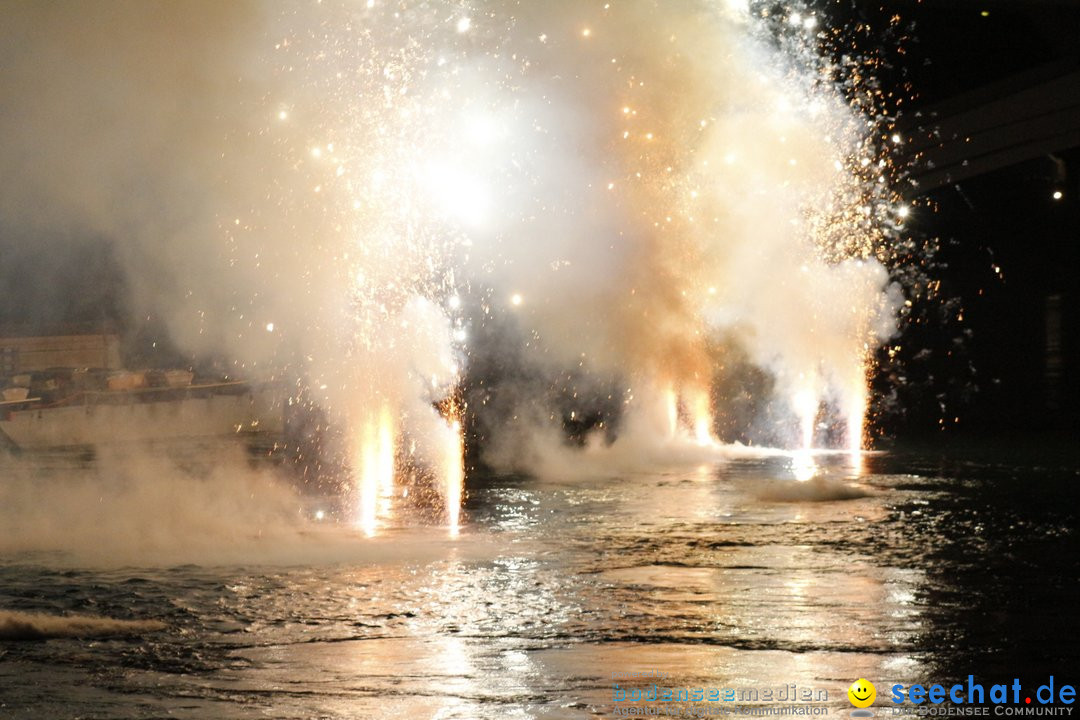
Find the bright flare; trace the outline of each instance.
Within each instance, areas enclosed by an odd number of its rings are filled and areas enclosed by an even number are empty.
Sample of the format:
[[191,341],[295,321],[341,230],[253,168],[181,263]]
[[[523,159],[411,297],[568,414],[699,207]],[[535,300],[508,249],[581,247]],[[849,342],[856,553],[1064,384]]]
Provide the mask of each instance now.
[[678,431],[678,398],[674,388],[670,387],[664,391],[664,397],[668,426],[668,438],[673,439],[676,435]]
[[691,393],[691,408],[694,436],[696,441],[702,446],[713,444],[714,440],[712,431],[713,417],[709,392],[707,388],[699,389]]
[[805,482],[811,479],[817,474],[819,469],[811,452],[807,450],[801,450],[793,453],[791,464],[791,469],[796,480],[800,482]]
[[796,393],[792,400],[792,405],[799,422],[801,445],[802,450],[808,450],[813,446],[814,425],[818,410],[819,400],[815,393],[807,388]]
[[444,493],[451,536],[456,536],[460,528],[460,513],[463,495],[464,477],[464,446],[463,431],[461,421],[455,417],[450,424],[451,432],[448,436],[448,447],[446,452],[445,483]]
[[364,423],[361,434],[358,464],[360,469],[359,482],[359,525],[367,536],[373,536],[378,528],[380,505],[380,496],[388,500],[393,492],[394,470],[394,443],[395,429],[392,415],[388,406],[384,405],[376,417],[371,417]]

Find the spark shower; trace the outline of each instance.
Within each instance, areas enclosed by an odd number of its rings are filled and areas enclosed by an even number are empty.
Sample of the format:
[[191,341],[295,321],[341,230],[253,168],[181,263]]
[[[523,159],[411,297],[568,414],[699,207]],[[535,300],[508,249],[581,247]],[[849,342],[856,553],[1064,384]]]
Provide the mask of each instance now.
[[[717,441],[713,392],[717,347],[736,348],[772,377],[773,434],[804,453],[826,440],[816,431],[822,421],[838,421],[843,433],[828,440],[856,453],[863,447],[871,353],[893,332],[900,294],[890,283],[882,251],[904,210],[888,190],[876,124],[836,79],[844,73],[819,55],[817,17],[804,9],[751,7],[737,3],[370,3],[307,8],[318,20],[275,43],[281,74],[303,76],[304,96],[274,95],[265,104],[266,127],[303,181],[281,202],[318,208],[329,217],[333,231],[318,240],[327,262],[312,283],[335,279],[331,344],[308,357],[317,400],[346,431],[359,524],[374,534],[402,467],[425,468],[437,477],[452,529],[458,527],[463,479],[461,405],[454,398],[470,355],[472,332],[498,319],[526,350],[524,363],[618,380],[622,389],[619,432],[586,442],[582,454],[699,451],[701,457],[721,457],[734,449]],[[557,430],[563,418],[526,396],[509,419],[527,424],[514,440],[491,436],[492,446],[531,444]],[[557,442],[541,452],[574,453]],[[805,458],[795,475],[808,476]]]
[[[152,307],[186,350],[223,352],[245,373],[298,379],[290,402],[316,406],[341,433],[325,452],[349,467],[353,519],[368,535],[377,532],[402,477],[424,476],[442,497],[441,519],[456,529],[463,495],[463,431],[469,417],[487,416],[480,455],[488,464],[545,473],[553,458],[600,467],[648,462],[719,459],[746,450],[716,432],[731,409],[717,399],[716,382],[753,366],[767,381],[746,389],[759,409],[739,431],[749,442],[804,452],[824,446],[856,453],[864,446],[871,357],[895,332],[904,297],[889,272],[901,261],[893,243],[909,210],[890,188],[887,121],[861,60],[839,65],[823,49],[837,37],[807,5],[728,0],[575,2],[324,0],[277,6],[207,4],[161,10],[97,8],[92,18],[49,17],[50,37],[14,73],[53,61],[66,31],[83,59],[19,116],[20,127],[51,128],[59,144],[29,164],[4,168],[29,179],[17,193],[50,186],[50,206],[114,237],[137,306]],[[501,385],[497,401],[466,402],[461,386],[478,351],[561,384],[570,407],[555,407],[528,386]],[[574,446],[565,442],[565,422],[589,415],[597,387],[611,408]],[[78,73],[123,79],[106,93]],[[86,117],[48,111],[82,100]],[[131,170],[115,157],[156,158]],[[109,104],[141,108],[135,117],[108,111]],[[192,102],[177,106],[175,88],[185,87]]]

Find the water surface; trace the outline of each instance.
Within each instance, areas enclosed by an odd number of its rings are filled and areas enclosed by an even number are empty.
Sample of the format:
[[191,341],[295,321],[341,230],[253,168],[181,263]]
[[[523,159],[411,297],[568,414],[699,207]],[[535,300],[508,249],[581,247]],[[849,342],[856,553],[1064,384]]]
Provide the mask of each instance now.
[[390,527],[371,542],[349,530],[316,524],[296,542],[368,545],[368,550],[305,562],[93,568],[34,552],[8,554],[0,567],[0,611],[97,617],[162,624],[118,629],[118,633],[28,641],[0,640],[0,717],[363,718],[387,716],[457,718],[564,718],[612,715],[613,673],[657,671],[671,687],[797,687],[828,690],[832,714],[850,709],[843,691],[858,676],[877,682],[880,704],[892,682],[942,681],[974,674],[985,681],[1070,675],[1079,664],[1080,560],[1076,535],[1078,473],[1072,461],[955,460],[926,452],[868,455],[859,475],[843,456],[817,458],[819,476],[803,484],[794,481],[789,457],[743,460],[676,471],[570,482],[511,477],[471,477],[465,527],[455,540],[438,527]]

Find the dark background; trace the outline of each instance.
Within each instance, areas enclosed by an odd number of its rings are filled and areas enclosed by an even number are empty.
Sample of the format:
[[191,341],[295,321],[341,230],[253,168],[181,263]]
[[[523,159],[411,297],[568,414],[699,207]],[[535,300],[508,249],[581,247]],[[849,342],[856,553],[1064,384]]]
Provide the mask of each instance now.
[[[881,3],[838,0],[822,6],[831,26],[843,29],[833,47],[838,60],[853,50],[875,60],[874,75],[881,81],[882,111],[905,142],[892,153],[900,175],[899,189],[915,204],[904,231],[919,244],[936,248],[925,271],[942,284],[935,300],[914,307],[911,322],[898,342],[903,349],[892,363],[885,358],[875,383],[881,395],[894,397],[880,408],[880,430],[895,437],[989,438],[1028,441],[1043,439],[1074,441],[1080,426],[1080,403],[1077,278],[1080,225],[1080,143],[1066,139],[1048,152],[1029,152],[1006,165],[982,160],[976,146],[964,157],[972,176],[930,188],[913,187],[903,178],[927,172],[926,159],[917,153],[975,138],[978,123],[998,124],[997,141],[1006,148],[1028,144],[1036,133],[994,104],[1009,93],[1034,89],[1053,78],[1080,76],[1080,2],[1061,0],[904,0]],[[1036,91],[1055,112],[1032,113],[1047,123],[1038,132],[1074,137],[1080,129],[1075,110],[1080,107],[1080,84],[1073,82],[1071,91]],[[945,115],[968,113],[970,118],[943,130]]]

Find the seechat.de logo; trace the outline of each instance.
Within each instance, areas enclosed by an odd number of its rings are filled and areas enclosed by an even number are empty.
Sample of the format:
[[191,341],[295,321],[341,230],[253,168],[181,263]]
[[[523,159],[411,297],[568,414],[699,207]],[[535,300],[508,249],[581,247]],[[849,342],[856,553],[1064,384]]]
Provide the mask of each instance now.
[[973,675],[969,675],[966,682],[947,685],[936,683],[927,685],[913,684],[909,688],[902,684],[896,684],[891,687],[891,701],[897,705],[909,702],[914,705],[951,703],[957,705],[1019,705],[1030,706],[1034,702],[1037,706],[1055,704],[1072,705],[1076,698],[1076,690],[1074,686],[1056,681],[1052,674],[1045,683],[1038,686],[1033,694],[1030,689],[1024,690],[1020,678],[1013,678],[1011,684],[994,684],[987,687],[976,681]]

